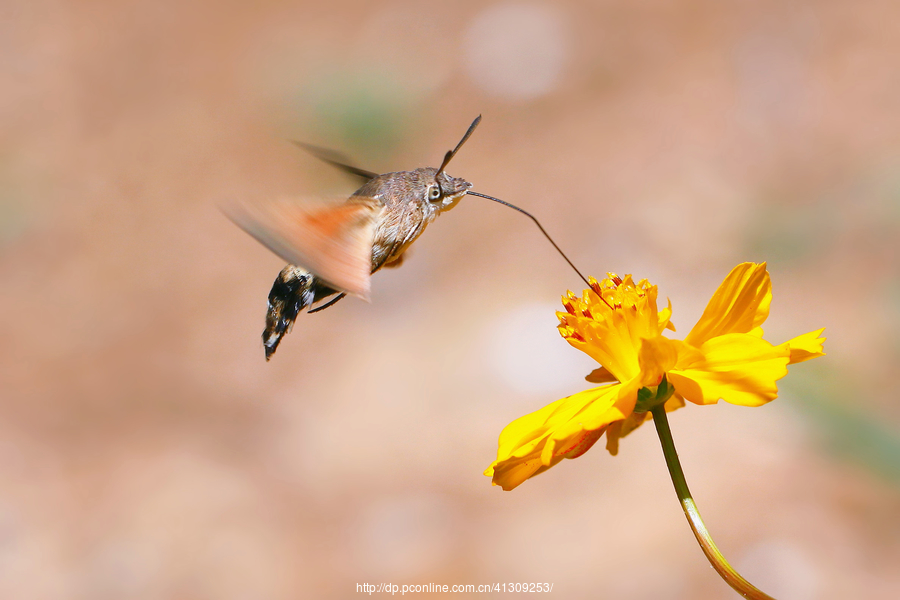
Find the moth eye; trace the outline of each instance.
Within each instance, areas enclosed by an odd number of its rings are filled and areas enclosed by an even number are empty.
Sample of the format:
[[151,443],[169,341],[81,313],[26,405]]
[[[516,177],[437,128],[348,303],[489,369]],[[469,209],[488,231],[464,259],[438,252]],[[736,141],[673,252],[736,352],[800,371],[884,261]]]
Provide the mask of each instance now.
[[442,195],[440,187],[438,185],[434,185],[429,188],[428,193],[428,199],[432,201],[438,200]]

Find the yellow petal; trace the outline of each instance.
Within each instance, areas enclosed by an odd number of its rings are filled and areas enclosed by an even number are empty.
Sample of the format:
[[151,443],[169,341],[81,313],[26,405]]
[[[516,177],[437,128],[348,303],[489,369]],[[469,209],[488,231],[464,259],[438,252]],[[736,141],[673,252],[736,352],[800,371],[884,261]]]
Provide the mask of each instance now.
[[746,333],[734,333],[713,338],[700,347],[696,358],[688,363],[680,361],[677,368],[668,372],[667,377],[682,397],[696,404],[713,404],[722,399],[730,403],[747,406],[759,406],[777,397],[777,380],[786,375],[790,351],[786,346],[776,347],[762,339]]
[[599,384],[612,383],[619,381],[606,368],[601,366],[593,371],[585,377],[585,380],[591,383]]
[[697,348],[714,337],[730,333],[749,333],[762,324],[767,318],[771,301],[771,281],[766,270],[766,264],[742,263],[732,270],[714,294],[700,319],[683,341]]
[[824,355],[823,344],[827,338],[819,337],[825,328],[821,329],[798,336],[780,345],[779,348],[786,346],[790,348],[790,359],[788,364],[793,364],[801,362]]
[[622,425],[624,420],[614,422],[607,427],[607,439],[606,448],[610,455],[615,456],[618,454],[619,441],[621,434]]
[[505,427],[499,436],[498,453],[498,461],[513,457],[524,457],[531,454],[539,455],[549,436],[573,420],[580,423],[583,419],[583,413],[594,404],[594,411],[601,411],[614,407],[618,385],[595,388],[558,400],[538,410],[517,419]]
[[678,360],[680,347],[685,346],[682,342],[659,336],[643,340],[639,355],[639,361],[641,373],[640,380],[642,386],[655,386],[659,385],[665,373],[674,367]]
[[610,423],[623,419],[633,411],[636,395],[636,384],[615,384],[585,391],[555,402],[535,412],[518,419],[506,427],[500,435],[497,460],[485,471],[485,475],[492,476],[492,484],[502,486],[504,490],[511,490],[527,479],[546,470],[566,458],[576,458],[588,450],[599,438]]
[[676,328],[670,319],[672,314],[672,308],[671,301],[667,299],[667,308],[664,309],[658,312],[659,327],[660,333],[664,328],[675,332]]
[[676,410],[685,406],[685,398],[676,391],[673,395],[665,404],[665,410],[667,413]]
[[501,486],[504,491],[508,491],[513,489],[531,477],[534,476],[547,469],[542,465],[539,457],[530,457],[519,460],[508,460],[502,463],[495,463],[485,470],[484,475],[492,477],[492,485]]
[[[606,432],[607,438],[607,443],[606,447],[612,456],[617,455],[619,446],[619,440],[632,432],[649,419],[649,413],[639,413],[635,412],[629,417],[622,421],[617,421],[609,425]],[[667,413],[676,410],[685,406],[684,398],[676,392],[664,405]]]
[[632,432],[645,422],[650,416],[650,412],[643,412],[641,413],[633,413],[627,418],[621,421],[618,421],[610,425],[607,431],[607,449],[614,457],[618,452],[619,440]]

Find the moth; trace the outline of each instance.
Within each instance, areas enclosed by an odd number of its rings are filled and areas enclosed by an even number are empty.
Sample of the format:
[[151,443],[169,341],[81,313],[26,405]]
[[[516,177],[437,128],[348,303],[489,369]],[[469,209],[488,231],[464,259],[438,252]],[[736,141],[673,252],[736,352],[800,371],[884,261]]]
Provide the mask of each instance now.
[[480,114],[472,123],[455,148],[446,153],[439,168],[430,167],[380,174],[350,166],[343,157],[331,151],[299,143],[305,149],[326,162],[364,180],[364,184],[343,202],[279,200],[262,203],[242,203],[223,207],[225,214],[240,227],[288,263],[278,274],[269,293],[264,330],[262,336],[267,362],[272,357],[285,335],[290,332],[300,312],[308,308],[311,314],[329,307],[349,294],[368,300],[371,274],[381,269],[399,266],[407,249],[441,213],[452,210],[466,194],[489,199],[514,209],[531,218],[567,262],[587,282],[534,217],[529,213],[503,200],[472,191],[470,182],[447,174],[444,169],[472,134],[482,119]]
[[330,164],[365,180],[364,184],[345,201],[337,203],[289,200],[237,204],[225,207],[226,214],[239,226],[288,263],[279,273],[269,293],[265,328],[262,335],[267,361],[271,358],[283,338],[291,329],[300,312],[323,300],[331,300],[307,312],[316,312],[332,305],[350,293],[368,300],[370,289],[370,275],[381,269],[399,266],[407,249],[440,214],[453,208],[473,185],[468,181],[448,175],[444,169],[481,122],[479,114],[453,150],[447,152],[439,168],[427,167],[413,170],[378,174],[350,166],[336,153],[303,144],[298,144]]

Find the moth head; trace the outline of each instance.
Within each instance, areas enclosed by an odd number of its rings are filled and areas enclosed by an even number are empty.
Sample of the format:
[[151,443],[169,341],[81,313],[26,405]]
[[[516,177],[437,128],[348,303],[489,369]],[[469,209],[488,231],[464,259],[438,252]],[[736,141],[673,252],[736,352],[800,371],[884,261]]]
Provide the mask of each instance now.
[[437,172],[433,169],[427,169],[434,173],[429,184],[425,187],[425,196],[423,199],[440,212],[453,208],[472,186],[471,183],[461,178],[452,177],[443,172]]
[[480,114],[472,123],[462,138],[453,150],[447,151],[440,166],[433,174],[433,181],[427,186],[425,199],[440,211],[452,209],[473,185],[462,179],[448,176],[444,171],[448,164],[472,134],[482,119]]

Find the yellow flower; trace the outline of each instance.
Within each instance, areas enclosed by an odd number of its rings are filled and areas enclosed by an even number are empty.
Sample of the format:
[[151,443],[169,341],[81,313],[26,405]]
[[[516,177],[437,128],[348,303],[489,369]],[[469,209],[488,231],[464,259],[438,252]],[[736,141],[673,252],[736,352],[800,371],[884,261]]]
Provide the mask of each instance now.
[[593,278],[580,299],[570,292],[562,299],[566,312],[558,312],[560,333],[572,346],[587,353],[602,366],[586,377],[589,382],[607,384],[561,399],[510,424],[500,434],[497,460],[484,472],[507,491],[567,458],[576,458],[586,452],[603,434],[607,434],[607,449],[615,456],[619,440],[642,424],[648,417],[654,402],[665,402],[666,412],[685,406],[685,400],[702,405],[720,401],[746,406],[761,406],[777,397],[776,381],[787,374],[787,365],[824,355],[822,329],[805,334],[777,346],[763,339],[761,325],[768,316],[772,285],[765,264],[744,263],[735,267],[716,291],[700,319],[682,342],[662,336],[665,329],[675,330],[670,321],[671,305],[661,311],[657,309],[657,287],[643,279],[635,285],[630,274],[623,279],[613,274],[598,284]]

